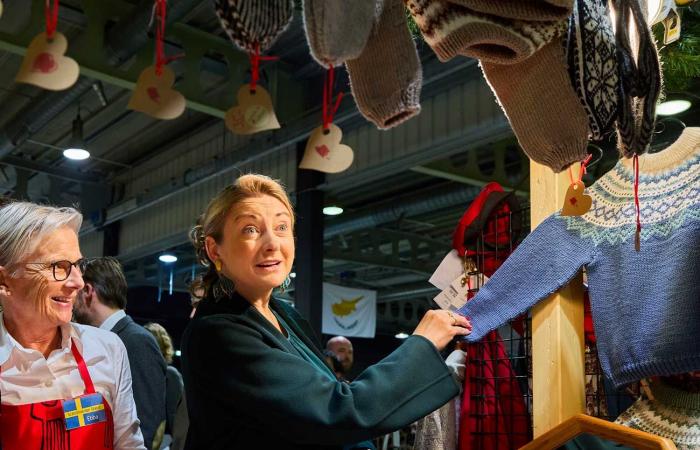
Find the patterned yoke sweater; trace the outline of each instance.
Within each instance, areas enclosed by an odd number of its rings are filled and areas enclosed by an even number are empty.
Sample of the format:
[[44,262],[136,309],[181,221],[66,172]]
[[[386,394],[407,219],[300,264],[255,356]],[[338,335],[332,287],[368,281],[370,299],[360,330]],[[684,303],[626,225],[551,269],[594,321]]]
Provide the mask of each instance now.
[[523,242],[494,275],[459,312],[472,320],[473,330],[466,340],[476,342],[491,330],[516,317],[566,284],[584,265],[587,269],[593,319],[602,369],[617,387],[654,375],[666,375],[700,370],[700,128],[687,128],[676,142],[660,153],[639,156],[639,196],[642,222],[641,251],[635,251],[634,238],[636,228],[632,160],[623,160],[586,191],[592,198],[592,208],[583,216],[565,217],[556,212],[540,224]]

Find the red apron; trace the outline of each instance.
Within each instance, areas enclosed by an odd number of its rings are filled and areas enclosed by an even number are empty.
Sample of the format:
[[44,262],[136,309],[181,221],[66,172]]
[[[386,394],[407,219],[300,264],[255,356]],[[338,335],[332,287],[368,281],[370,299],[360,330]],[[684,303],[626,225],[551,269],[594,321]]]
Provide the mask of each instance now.
[[[84,426],[67,431],[61,399],[30,404],[18,405],[1,404],[0,409],[0,449],[5,450],[92,450],[113,449],[114,426],[111,409],[107,401],[103,398],[102,402],[106,414],[106,421]],[[95,394],[95,389],[83,358],[73,342],[71,350],[78,365],[80,375],[85,385],[85,394]]]

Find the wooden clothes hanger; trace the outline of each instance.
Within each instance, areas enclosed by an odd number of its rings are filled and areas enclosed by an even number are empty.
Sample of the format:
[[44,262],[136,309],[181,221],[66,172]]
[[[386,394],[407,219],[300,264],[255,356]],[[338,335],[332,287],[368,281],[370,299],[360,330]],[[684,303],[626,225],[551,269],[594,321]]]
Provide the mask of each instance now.
[[519,449],[520,450],[555,450],[577,436],[584,433],[588,433],[640,450],[677,450],[675,444],[669,439],[601,419],[582,414],[577,414],[558,425]]

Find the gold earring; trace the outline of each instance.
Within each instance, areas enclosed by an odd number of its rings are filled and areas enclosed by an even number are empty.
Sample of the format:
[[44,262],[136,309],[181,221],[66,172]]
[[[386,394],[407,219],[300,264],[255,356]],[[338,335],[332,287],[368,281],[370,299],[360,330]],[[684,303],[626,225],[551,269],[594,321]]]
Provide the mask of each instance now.
[[221,272],[222,268],[222,265],[221,260],[216,260],[214,264],[217,272]]

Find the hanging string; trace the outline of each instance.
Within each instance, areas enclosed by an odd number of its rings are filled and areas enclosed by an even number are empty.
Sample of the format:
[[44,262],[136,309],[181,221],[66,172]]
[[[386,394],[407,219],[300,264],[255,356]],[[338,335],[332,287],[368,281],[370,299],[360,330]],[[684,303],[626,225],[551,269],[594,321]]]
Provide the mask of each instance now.
[[324,131],[328,130],[333,121],[334,116],[338,109],[344,92],[339,93],[334,106],[332,103],[334,84],[334,67],[330,64],[324,79],[324,83],[322,112],[323,120],[323,127]]
[[254,51],[249,53],[249,57],[251,68],[251,79],[249,84],[251,93],[255,94],[257,84],[260,78],[259,71],[260,65],[260,61],[271,61],[278,60],[278,57],[270,56],[261,56],[259,43],[256,43]]
[[45,0],[45,10],[46,32],[47,37],[49,40],[53,39],[57,27],[59,7],[59,0]]
[[634,154],[633,158],[634,178],[634,198],[636,214],[636,221],[635,244],[635,250],[640,252],[641,240],[641,215],[639,198],[638,194],[639,180],[639,169],[638,154]]
[[587,165],[589,164],[591,160],[593,155],[589,154],[587,158],[581,162],[581,164],[577,181],[574,180],[572,171],[570,166],[568,171],[571,183],[571,185],[573,185],[577,182],[581,182],[582,180],[583,175],[587,174]]
[[177,54],[170,57],[167,57],[165,53],[165,39],[166,17],[166,12],[167,0],[155,0],[154,9],[154,18],[157,20],[155,37],[156,67],[155,72],[157,76],[161,76],[163,71],[163,66],[173,61],[185,57],[184,53]]

